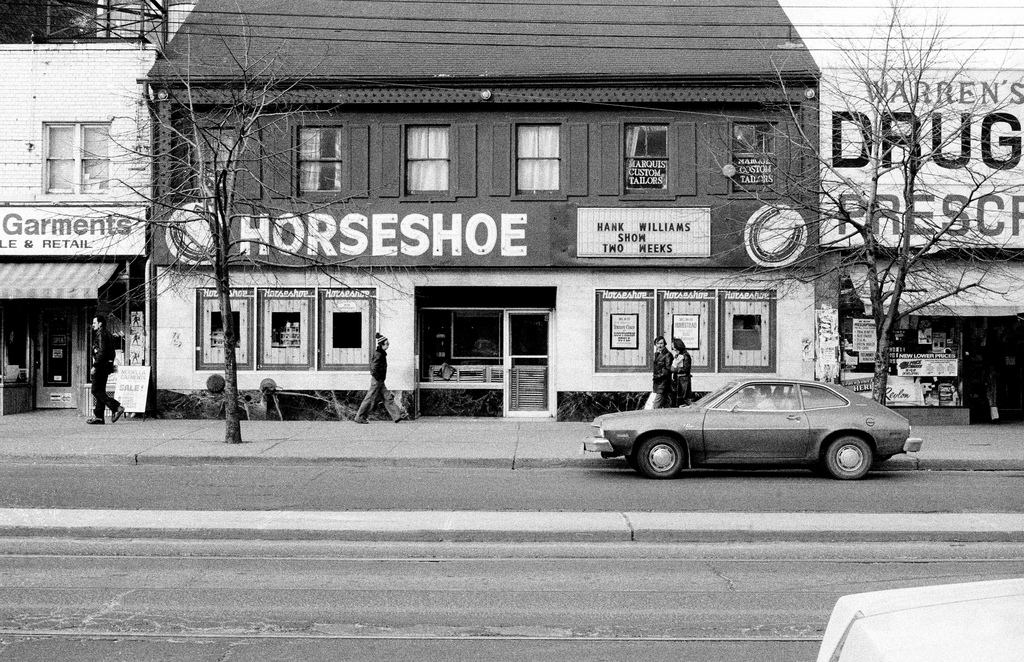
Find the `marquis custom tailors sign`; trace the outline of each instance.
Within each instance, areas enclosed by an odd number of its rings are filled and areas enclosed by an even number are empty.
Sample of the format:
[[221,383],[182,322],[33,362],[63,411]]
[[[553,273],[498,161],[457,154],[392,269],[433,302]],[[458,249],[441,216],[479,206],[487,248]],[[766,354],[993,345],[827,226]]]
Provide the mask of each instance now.
[[98,257],[105,256],[140,256],[145,250],[145,213],[139,208],[49,207],[0,207],[0,256],[14,256],[23,257],[65,255]]

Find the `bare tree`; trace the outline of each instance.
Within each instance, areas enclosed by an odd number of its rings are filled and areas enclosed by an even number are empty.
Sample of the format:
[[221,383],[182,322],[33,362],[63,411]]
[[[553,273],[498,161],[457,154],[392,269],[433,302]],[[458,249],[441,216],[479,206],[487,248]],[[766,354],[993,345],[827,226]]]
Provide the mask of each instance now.
[[[791,158],[815,163],[817,172],[803,179],[790,175],[801,170],[778,168],[779,180],[771,191],[783,194],[769,202],[780,208],[798,207],[807,224],[802,230],[818,245],[789,264],[788,276],[821,284],[848,276],[869,301],[877,340],[872,387],[872,398],[885,403],[890,354],[901,320],[965,293],[975,294],[991,289],[990,280],[1009,249],[1023,247],[1011,221],[1012,194],[1022,188],[1010,175],[1021,159],[1020,120],[1005,110],[1024,87],[999,71],[972,69],[972,51],[953,45],[954,35],[939,16],[927,23],[911,20],[902,4],[894,1],[886,15],[886,24],[861,43],[835,42],[843,62],[824,71],[820,85],[821,139],[809,131],[775,137],[788,145]],[[797,231],[792,223],[780,223],[774,243],[783,244]],[[799,201],[816,200],[809,208]]]
[[[270,237],[239,232],[243,219],[268,219],[275,237],[290,230],[278,219],[295,217],[294,206],[289,211],[290,192],[279,190],[277,173],[291,162],[286,154],[280,154],[281,136],[291,118],[312,111],[297,108],[288,96],[303,81],[275,75],[273,54],[254,55],[248,52],[232,55],[225,68],[229,73],[213,83],[193,81],[187,65],[152,82],[151,102],[156,164],[153,231],[168,233],[168,246],[175,254],[168,275],[209,278],[218,295],[223,334],[225,442],[242,443],[238,377],[239,330],[234,319],[231,296],[233,277],[241,268],[260,268],[259,253],[269,253]],[[316,256],[303,256],[298,250],[294,254],[310,266],[318,265]],[[338,197],[315,206],[303,203],[306,210],[346,201]]]

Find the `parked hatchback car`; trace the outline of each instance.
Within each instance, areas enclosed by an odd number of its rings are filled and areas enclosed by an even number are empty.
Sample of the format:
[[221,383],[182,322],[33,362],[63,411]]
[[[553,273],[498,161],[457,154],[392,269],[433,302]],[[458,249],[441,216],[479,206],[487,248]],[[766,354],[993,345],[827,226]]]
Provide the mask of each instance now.
[[1018,662],[1024,658],[1024,579],[997,580],[888,590],[847,595],[839,598],[833,610],[820,647],[816,662]]
[[858,479],[864,477],[874,463],[884,461],[899,453],[917,452],[923,440],[912,437],[908,419],[877,403],[840,386],[809,381],[770,379],[750,379],[731,382],[687,407],[622,412],[598,416],[593,422],[595,435],[583,443],[586,451],[600,452],[603,457],[623,456],[632,468],[651,478],[671,478],[687,467],[752,466],[804,466],[823,469],[837,479]]

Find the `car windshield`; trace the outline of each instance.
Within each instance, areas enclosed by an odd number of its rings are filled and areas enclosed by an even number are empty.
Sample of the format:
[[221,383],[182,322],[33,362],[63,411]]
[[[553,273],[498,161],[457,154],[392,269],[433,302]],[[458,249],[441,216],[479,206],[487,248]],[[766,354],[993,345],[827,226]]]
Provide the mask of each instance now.
[[725,393],[729,391],[735,387],[737,383],[735,382],[729,382],[721,387],[705,395],[694,402],[691,406],[704,406],[715,400]]

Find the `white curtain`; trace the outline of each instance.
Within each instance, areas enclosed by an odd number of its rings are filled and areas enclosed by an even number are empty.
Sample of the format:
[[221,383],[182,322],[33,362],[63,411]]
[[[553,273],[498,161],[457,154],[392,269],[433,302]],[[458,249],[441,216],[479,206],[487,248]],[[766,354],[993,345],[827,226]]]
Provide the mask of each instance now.
[[558,190],[560,185],[559,178],[560,171],[559,148],[559,126],[523,126],[518,128],[517,166],[518,190],[523,191],[543,191]]
[[449,187],[448,175],[449,167],[449,140],[448,127],[414,127],[407,130],[408,186],[410,191],[447,191]]

